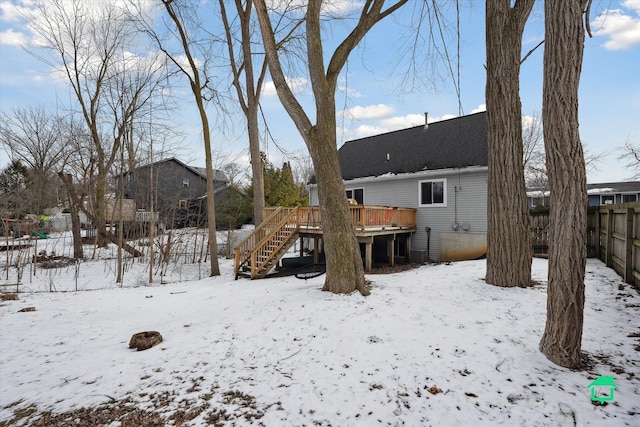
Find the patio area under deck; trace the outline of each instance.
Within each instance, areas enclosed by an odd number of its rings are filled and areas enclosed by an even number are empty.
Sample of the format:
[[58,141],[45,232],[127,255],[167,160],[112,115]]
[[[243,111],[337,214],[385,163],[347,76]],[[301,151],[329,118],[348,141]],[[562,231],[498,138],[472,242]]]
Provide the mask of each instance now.
[[[390,266],[395,266],[395,244],[398,236],[402,236],[403,251],[408,261],[411,244],[411,236],[416,230],[416,209],[369,205],[350,205],[349,207],[356,236],[358,242],[364,246],[364,263],[365,271],[371,271],[373,266],[373,252],[374,239],[379,240],[382,236],[386,242],[386,255]],[[303,256],[303,249],[302,238],[312,239],[314,249],[321,249],[323,238],[320,209],[317,205],[310,207],[299,207],[298,226],[298,235],[301,241],[300,248],[300,256]],[[320,263],[321,250],[313,250],[314,263]],[[279,208],[264,208],[265,218]]]

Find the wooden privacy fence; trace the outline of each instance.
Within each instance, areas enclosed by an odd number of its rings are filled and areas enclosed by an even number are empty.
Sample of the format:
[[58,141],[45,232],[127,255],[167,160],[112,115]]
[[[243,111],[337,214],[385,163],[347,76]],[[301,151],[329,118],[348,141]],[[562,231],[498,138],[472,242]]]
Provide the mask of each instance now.
[[[640,202],[631,202],[631,203],[593,207],[588,208],[586,237],[588,257],[596,257],[603,261],[608,267],[612,268],[622,277],[625,282],[634,284],[640,291]],[[532,245],[534,254],[548,254],[548,235],[549,215],[548,211],[531,211],[530,218]]]
[[623,204],[602,206],[598,209],[597,222],[597,228],[599,232],[599,243],[596,256],[604,262],[608,267],[612,268],[622,277],[625,282],[634,284],[640,291],[640,201]]
[[[534,210],[530,211],[530,224],[532,247],[534,255],[548,255],[548,242],[549,212],[547,208],[543,210]],[[599,242],[599,232],[598,232],[596,208],[589,208],[587,216],[587,234],[586,238],[587,244],[587,257],[597,257]]]

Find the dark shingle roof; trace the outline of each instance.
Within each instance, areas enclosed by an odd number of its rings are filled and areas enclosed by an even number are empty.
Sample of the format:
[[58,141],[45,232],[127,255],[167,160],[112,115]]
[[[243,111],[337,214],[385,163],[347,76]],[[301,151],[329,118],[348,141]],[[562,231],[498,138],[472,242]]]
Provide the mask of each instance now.
[[611,193],[639,192],[640,192],[640,181],[629,181],[627,182],[598,183],[588,184],[587,185],[588,192],[593,191],[595,195],[598,190],[612,190],[608,192]]
[[[206,168],[191,166],[188,165],[178,159],[174,157],[164,159],[153,163],[153,165],[158,165],[162,163],[166,163],[173,162],[188,170],[206,180]],[[228,183],[228,179],[222,170],[213,169],[214,182]],[[150,164],[138,167],[137,169],[145,169],[150,167]],[[125,174],[129,174],[128,170]]]
[[388,133],[346,142],[339,150],[339,156],[343,179],[348,180],[357,178],[406,173],[438,169],[459,168],[488,165],[487,150],[486,111],[452,119],[431,123],[426,130],[423,125]]

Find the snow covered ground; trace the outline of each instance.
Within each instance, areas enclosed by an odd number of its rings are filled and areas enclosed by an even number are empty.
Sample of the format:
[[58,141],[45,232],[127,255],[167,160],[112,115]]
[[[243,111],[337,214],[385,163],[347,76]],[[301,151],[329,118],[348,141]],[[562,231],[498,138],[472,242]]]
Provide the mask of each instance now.
[[[289,277],[234,281],[232,260],[220,259],[222,276],[177,283],[177,269],[163,280],[171,283],[142,286],[145,276],[143,264],[130,265],[123,289],[108,275],[110,261],[83,262],[78,275],[68,266],[66,276],[23,273],[24,290],[47,290],[52,283],[58,292],[24,292],[17,301],[4,301],[0,307],[0,420],[10,425],[25,425],[37,418],[36,414],[11,422],[16,414],[31,407],[58,413],[126,400],[139,408],[158,412],[168,425],[360,426],[523,425],[584,425],[603,426],[640,425],[640,295],[598,260],[588,260],[583,348],[591,365],[584,371],[573,371],[553,365],[537,349],[545,324],[547,261],[534,258],[533,277],[542,284],[526,289],[503,289],[484,284],[485,260],[432,265],[387,275],[370,275],[372,295],[334,295],[320,290],[325,276],[304,281]],[[601,375],[613,376],[618,387],[613,400],[604,405],[592,402],[587,385]],[[127,348],[132,333],[159,330],[165,341],[149,350],[138,352]],[[191,264],[180,270],[181,280],[205,275]],[[18,312],[24,307],[36,307],[34,312]]]

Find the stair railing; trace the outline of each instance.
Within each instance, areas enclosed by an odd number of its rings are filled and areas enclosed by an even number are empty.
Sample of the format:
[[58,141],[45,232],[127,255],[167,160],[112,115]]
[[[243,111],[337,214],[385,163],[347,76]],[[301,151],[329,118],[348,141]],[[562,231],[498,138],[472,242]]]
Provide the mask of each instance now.
[[258,276],[262,271],[274,258],[284,246],[288,243],[290,239],[298,230],[298,207],[294,208],[283,208],[286,214],[277,225],[256,244],[251,252],[250,261],[250,268],[251,278]]
[[254,277],[254,270],[255,262],[253,262],[254,253],[256,248],[263,245],[267,241],[267,237],[273,235],[283,222],[285,218],[289,218],[296,208],[290,208],[278,207],[266,217],[264,221],[256,227],[254,231],[239,243],[235,248],[235,268],[236,278],[243,265],[250,263],[252,278]]

